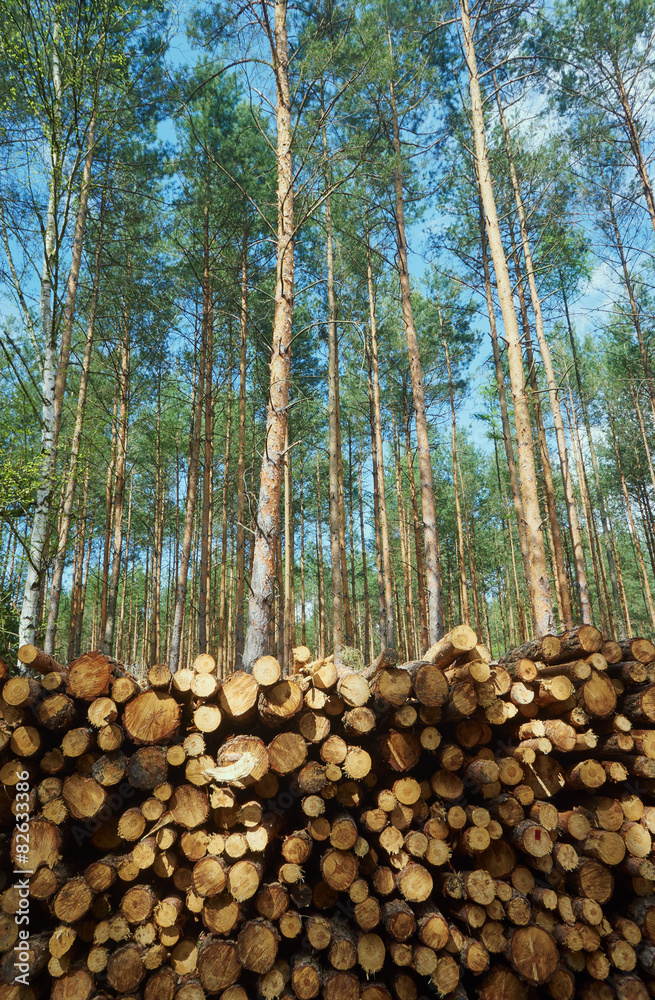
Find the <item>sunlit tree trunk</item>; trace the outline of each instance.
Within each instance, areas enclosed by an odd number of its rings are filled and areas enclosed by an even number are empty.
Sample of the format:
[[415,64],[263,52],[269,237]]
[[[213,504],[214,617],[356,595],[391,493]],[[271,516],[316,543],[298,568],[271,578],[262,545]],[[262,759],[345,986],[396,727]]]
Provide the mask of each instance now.
[[255,660],[266,652],[268,631],[274,587],[275,555],[280,529],[280,504],[289,389],[294,282],[294,207],[292,147],[291,106],[289,86],[289,58],[286,20],[287,0],[275,0],[275,16],[274,31],[268,30],[269,40],[274,67],[277,97],[276,113],[277,125],[277,265],[270,373],[270,385],[265,444],[262,457],[253,567],[250,585],[249,613],[242,667],[251,671]]
[[[50,592],[50,599],[44,648],[50,655],[54,655],[57,621],[63,576],[75,495],[75,490],[84,421],[99,291],[101,254],[105,205],[104,189],[100,204],[99,226],[94,263],[93,281],[89,305],[87,329],[76,411],[75,424],[71,441],[68,473],[66,483]],[[90,167],[87,188],[90,181]],[[73,321],[72,314],[70,318],[71,326]],[[88,189],[85,196],[88,200]]]
[[394,153],[395,222],[402,310],[408,351],[415,413],[423,522],[425,557],[426,588],[428,601],[429,639],[431,646],[444,634],[442,584],[438,553],[437,521],[425,399],[419,349],[412,307],[405,224],[400,132],[394,86],[390,80],[390,90],[392,117],[392,142]]
[[479,221],[486,301],[499,402],[504,445],[519,541],[526,581],[529,579],[529,558],[526,534],[523,528],[523,507],[513,445],[502,361],[497,329],[488,257],[487,238],[482,200],[479,201]]
[[120,398],[116,445],[116,460],[113,505],[114,533],[113,538],[112,567],[107,599],[107,616],[103,638],[105,655],[111,655],[113,651],[117,599],[121,568],[121,560],[123,533],[123,512],[124,508],[129,419],[130,381],[130,327],[131,319],[129,308],[125,306],[123,314],[124,333],[119,355],[119,370],[117,374],[119,386]]
[[553,627],[553,612],[539,505],[535,463],[519,332],[508,268],[501,237],[488,159],[483,108],[469,9],[468,0],[460,0],[461,20],[465,55],[468,69],[477,179],[485,213],[485,224],[495,273],[499,300],[503,317],[515,417],[524,523],[529,560],[528,579],[536,634],[541,635]]
[[367,269],[370,333],[370,350],[373,405],[373,427],[375,438],[375,459],[377,470],[377,490],[380,522],[380,533],[384,595],[384,632],[381,636],[382,648],[394,648],[396,643],[394,606],[392,584],[391,557],[387,513],[383,446],[381,426],[381,414],[376,316],[371,257],[370,243],[367,235]]
[[194,521],[199,479],[199,460],[205,379],[206,338],[205,317],[203,317],[200,347],[197,365],[192,406],[192,424],[190,436],[188,469],[184,521],[181,536],[180,554],[176,558],[177,578],[175,588],[175,600],[169,648],[168,662],[171,672],[175,673],[182,661],[183,645],[183,635],[188,582],[192,545],[194,534]]
[[635,295],[634,288],[628,265],[622,237],[619,228],[613,201],[613,192],[605,186],[606,202],[611,221],[615,244],[620,257],[624,280],[629,301],[631,318],[637,335],[641,359],[653,414],[655,418],[655,383],[650,367],[642,326],[640,314]]
[[316,529],[317,563],[318,599],[319,608],[318,621],[318,656],[324,656],[327,646],[327,637],[325,581],[323,563],[322,520],[322,506],[321,499],[319,454],[317,449],[316,453],[317,493],[317,512]]
[[364,588],[364,605],[365,609],[364,618],[364,652],[370,663],[374,660],[373,634],[368,577],[364,519],[362,471],[363,458],[362,454],[363,450],[362,438],[360,433],[358,468],[359,511],[360,527],[360,537],[362,560],[362,568]]
[[652,488],[655,492],[655,472],[641,407],[639,401],[639,396],[634,384],[631,380],[629,385],[635,411],[637,417],[649,471]]
[[371,352],[367,339],[366,347],[368,359],[368,386],[372,468],[376,564],[378,588],[378,605],[379,629],[381,644],[384,645],[386,633],[386,616],[385,577],[383,563],[383,547],[381,530],[380,497],[377,438],[376,421],[373,388]]
[[237,518],[236,541],[236,602],[235,625],[235,667],[240,668],[244,639],[245,548],[245,520],[246,495],[245,472],[246,420],[247,331],[248,327],[248,257],[247,234],[244,226],[242,251],[241,288],[239,387],[238,442],[237,477]]
[[287,421],[287,436],[285,450],[284,489],[284,613],[283,618],[284,640],[284,651],[283,664],[287,673],[292,672],[293,664],[292,649],[295,644],[295,605],[294,582],[294,545],[293,500],[292,453],[289,447],[288,431],[289,425]]
[[[211,577],[211,530],[213,451],[214,414],[213,397],[213,291],[210,274],[209,217],[208,199],[209,195],[209,185],[206,179],[205,188],[205,196],[206,200],[203,213],[203,311],[206,315],[206,345],[204,407],[204,444],[200,557],[198,599],[198,653],[208,653],[209,629],[209,593]],[[231,372],[231,356],[229,364]]]
[[398,511],[398,525],[403,581],[405,614],[400,616],[405,623],[407,660],[412,660],[416,658],[417,652],[414,647],[415,629],[413,594],[412,588],[409,538],[408,536],[403,497],[400,461],[400,452],[395,417],[392,410],[393,437],[394,447],[396,492]]
[[299,472],[300,484],[300,572],[301,594],[301,644],[306,646],[306,594],[305,571],[305,525],[304,502],[304,467],[302,442],[300,445],[300,468]]
[[225,675],[227,666],[226,659],[227,637],[226,632],[227,610],[228,529],[229,500],[230,488],[230,458],[232,414],[232,349],[230,341],[228,364],[228,388],[226,410],[226,427],[223,460],[223,483],[221,517],[221,557],[218,611],[218,640],[216,646],[217,675],[220,677]]
[[[331,206],[330,194],[326,194],[325,202],[328,322],[328,398],[329,468],[328,492],[332,602],[332,643],[336,661],[340,662],[345,639],[344,618],[344,592],[341,559],[341,541],[339,469],[339,454],[340,446],[338,397],[339,389],[339,374],[337,312],[334,281],[333,244]],[[325,144],[326,171],[327,173],[327,148]],[[323,138],[326,144],[324,131]]]
[[58,48],[61,37],[61,26],[55,23],[53,34],[52,57],[52,83],[54,122],[49,148],[50,168],[48,202],[44,240],[44,255],[40,289],[40,303],[41,323],[44,345],[41,386],[41,432],[39,481],[37,486],[27,562],[27,571],[19,625],[19,644],[34,643],[40,615],[40,596],[45,568],[44,558],[51,516],[56,454],[56,426],[55,411],[57,367],[58,363],[57,326],[55,319],[56,299],[53,304],[53,282],[57,267],[56,252],[58,229],[57,219],[60,188],[61,163],[59,145],[60,138],[62,89],[60,60]]
[[[576,342],[570,318],[565,288],[561,280],[561,288],[569,336],[572,352],[576,379],[593,471],[596,490],[596,494],[603,532],[603,541],[609,569],[614,607],[619,608],[620,602],[617,572],[615,560],[610,539],[610,525],[601,483],[596,451],[591,431],[591,427],[580,375]],[[601,561],[601,567],[603,575],[605,571]]]
[[456,419],[450,360],[447,344],[444,338],[443,343],[445,352],[448,376],[449,392],[451,411],[451,453],[453,476],[453,485],[455,501],[457,530],[460,603],[462,619],[465,624],[470,625],[470,614],[469,609],[465,551],[464,546],[464,537],[459,489],[456,432]]
[[419,603],[420,627],[420,637],[418,645],[417,654],[429,648],[429,634],[427,616],[427,602],[425,590],[425,577],[423,555],[423,544],[421,534],[421,528],[414,471],[410,429],[410,421],[405,383],[403,379],[402,394],[406,456],[412,506],[412,517]]
[[[535,322],[536,332],[545,372],[557,442],[572,543],[581,618],[582,623],[590,623],[591,613],[580,529],[571,476],[563,421],[558,393],[559,389],[552,362],[550,350],[544,327],[540,298],[538,292],[528,232],[527,218],[515,168],[510,135],[494,71],[493,77],[502,128],[504,136],[512,186],[520,224],[521,240]],[[573,626],[573,615],[567,579],[563,578],[560,584],[563,604],[560,610],[566,627]]]

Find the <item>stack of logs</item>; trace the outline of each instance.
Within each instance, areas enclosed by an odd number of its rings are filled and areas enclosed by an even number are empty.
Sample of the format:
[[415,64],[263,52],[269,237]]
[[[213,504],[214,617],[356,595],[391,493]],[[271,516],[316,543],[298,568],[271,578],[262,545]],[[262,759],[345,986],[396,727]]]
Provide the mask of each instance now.
[[437,996],[509,1000],[547,995],[556,1000],[643,1000],[655,994],[655,645],[643,638],[608,643],[592,625],[533,641],[494,662],[469,627],[460,625],[416,662],[397,666],[389,655],[361,673],[338,670],[332,658],[312,662],[306,648],[296,649],[296,673],[282,679],[277,659],[262,656],[251,674],[237,671],[220,683],[208,654],[172,676],[163,664],[151,667],[146,689],[101,653],[85,654],[64,668],[30,645],[19,656],[32,670],[0,680],[0,848],[2,855],[0,998],[191,1000],[220,995],[221,1000],[415,1000]]

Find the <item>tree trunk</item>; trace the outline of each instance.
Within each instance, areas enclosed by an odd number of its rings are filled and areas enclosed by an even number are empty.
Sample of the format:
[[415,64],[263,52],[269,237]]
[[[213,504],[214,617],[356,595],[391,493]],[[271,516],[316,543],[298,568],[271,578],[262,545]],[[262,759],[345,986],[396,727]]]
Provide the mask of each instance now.
[[237,480],[237,520],[236,543],[236,610],[235,641],[235,668],[240,669],[242,659],[244,638],[245,545],[245,516],[246,494],[245,471],[246,420],[247,331],[248,327],[248,259],[247,232],[244,224],[242,252],[240,331],[239,399]]
[[70,353],[84,238],[95,148],[95,134],[96,112],[94,107],[87,131],[87,150],[83,170],[72,251],[71,265],[68,278],[61,331],[61,341],[55,387],[54,417],[55,421],[55,446],[59,436]]
[[655,418],[655,384],[650,368],[638,307],[630,274],[622,238],[620,232],[613,202],[613,192],[605,186],[606,201],[610,216],[614,233],[616,247],[620,257],[625,284],[629,299],[632,322],[637,335],[645,378],[649,393],[651,408]]
[[553,612],[539,506],[535,463],[517,317],[512,299],[512,291],[507,262],[502,243],[488,160],[483,107],[470,19],[468,0],[460,0],[464,48],[469,76],[477,178],[485,214],[486,227],[504,324],[515,416],[524,522],[529,560],[528,579],[536,634],[541,635],[549,631],[553,624]]
[[100,634],[104,635],[107,617],[109,583],[111,539],[113,520],[113,503],[114,477],[117,449],[118,417],[118,388],[116,387],[113,404],[111,431],[110,460],[108,464],[105,486],[105,518],[102,569],[100,614],[99,626]]
[[596,493],[603,531],[603,540],[609,568],[614,608],[618,608],[620,604],[617,573],[613,551],[609,540],[610,534],[609,520],[607,514],[600,478],[595,446],[593,440],[585,397],[583,392],[579,368],[577,350],[569,313],[564,285],[560,278],[561,287],[569,336],[573,357],[576,378],[593,470],[596,489]]
[[560,526],[550,457],[541,401],[541,394],[533,352],[527,305],[524,293],[523,277],[520,268],[517,249],[512,235],[512,242],[517,278],[517,290],[522,321],[526,363],[532,395],[531,400],[537,432],[546,506],[548,518],[545,524],[550,547],[553,554],[554,572],[554,581],[560,618],[564,623],[566,610],[570,616],[570,598],[565,598],[568,606],[565,610],[563,595],[568,595],[568,584],[565,565],[564,548]]
[[249,614],[243,661],[244,670],[251,671],[255,660],[266,652],[268,628],[273,594],[274,563],[277,539],[279,535],[280,502],[289,391],[294,281],[294,223],[291,113],[290,108],[288,44],[286,22],[287,0],[275,0],[275,18],[274,37],[268,32],[275,72],[277,97],[277,200],[278,220],[277,243],[277,269],[270,372],[270,386],[265,443],[262,460],[253,567],[250,589]]
[[370,329],[370,346],[375,444],[375,458],[377,469],[377,493],[379,504],[381,549],[383,570],[385,631],[381,636],[382,649],[395,647],[395,621],[392,585],[391,560],[386,503],[383,446],[381,427],[381,416],[376,316],[370,244],[367,232],[367,271]]
[[51,515],[56,455],[55,410],[58,355],[55,317],[56,297],[53,305],[53,279],[56,269],[56,249],[58,233],[57,216],[60,174],[58,126],[60,120],[62,91],[58,45],[61,35],[60,25],[55,23],[53,35],[52,66],[53,108],[55,124],[50,144],[50,170],[48,204],[44,240],[44,255],[40,291],[40,307],[44,349],[41,389],[42,402],[39,482],[37,488],[27,562],[27,571],[19,625],[19,645],[34,644],[40,616],[39,601],[45,568],[44,557]]
[[221,543],[221,556],[219,594],[218,625],[218,642],[216,646],[217,677],[223,677],[226,672],[226,624],[227,590],[228,536],[229,486],[232,407],[232,346],[230,337],[228,360],[228,391],[226,413],[226,429],[223,462],[223,481],[221,527],[222,534]]
[[373,635],[368,578],[363,505],[362,460],[363,445],[360,433],[358,468],[359,509],[360,527],[360,533],[362,560],[362,568],[364,587],[364,603],[365,607],[364,622],[364,655],[368,657],[370,664],[375,658],[373,643]]
[[[116,642],[117,658],[119,662],[123,662],[124,615],[128,573],[129,559],[129,552],[131,537],[133,496],[134,486],[134,469],[132,469],[130,482],[130,486],[128,504],[127,525],[125,541],[125,553],[123,571],[123,584],[121,592],[121,597],[120,610],[118,624],[118,633]],[[144,660],[145,658],[145,648],[144,650]]]
[[111,577],[108,590],[107,609],[107,617],[103,639],[105,654],[111,656],[113,651],[117,598],[121,567],[121,561],[123,533],[123,514],[124,506],[129,417],[130,375],[130,315],[127,306],[124,310],[124,335],[120,350],[120,370],[118,374],[120,393],[120,406],[118,426],[113,507],[114,527]]
[[383,565],[380,508],[380,496],[378,462],[378,451],[376,441],[376,423],[373,390],[371,352],[367,339],[366,348],[368,363],[368,386],[372,465],[374,519],[376,562],[378,589],[378,609],[379,631],[382,645],[385,641],[386,629],[385,578]]
[[[568,453],[558,393],[558,388],[549,347],[544,328],[540,297],[538,293],[528,234],[527,220],[514,163],[509,129],[505,117],[494,70],[492,74],[505,141],[511,180],[520,224],[522,245],[535,321],[535,327],[545,371],[558,448],[568,515],[579,596],[581,622],[590,623],[590,609],[581,535],[569,465]],[[573,615],[567,579],[565,575],[559,579],[563,602],[561,612],[565,627],[573,627]]]
[[445,352],[448,376],[449,394],[451,409],[451,449],[453,476],[453,484],[455,500],[457,529],[460,604],[463,622],[470,626],[470,618],[464,545],[464,538],[459,490],[456,433],[456,418],[450,360],[447,345],[444,338],[443,343]]
[[602,558],[596,532],[593,512],[591,506],[588,482],[583,458],[578,426],[571,387],[567,380],[569,403],[567,407],[569,418],[570,434],[573,445],[574,457],[576,463],[578,480],[585,519],[587,537],[597,595],[599,612],[603,632],[607,631],[608,625],[607,616],[604,609],[605,579]]
[[419,349],[412,307],[404,213],[404,201],[399,123],[393,82],[389,81],[392,116],[392,141],[395,159],[394,168],[395,212],[398,264],[402,309],[409,359],[416,424],[424,535],[426,584],[428,602],[429,636],[430,645],[434,644],[444,635],[443,620],[443,598],[441,576],[438,553],[437,522],[426,409]]
[[526,533],[523,527],[523,506],[513,446],[501,354],[498,337],[489,266],[483,204],[480,197],[479,206],[480,212],[479,219],[486,300],[499,401],[504,445],[511,490],[526,581],[529,580],[529,556],[527,545]]
[[[332,602],[332,641],[335,658],[340,663],[344,641],[344,600],[341,558],[341,533],[339,491],[339,450],[340,444],[338,394],[339,366],[338,355],[337,313],[334,283],[331,201],[329,194],[325,198],[328,322],[328,421],[329,443],[329,480],[328,489]],[[327,171],[327,145],[324,131],[323,135]]]
[[161,397],[160,386],[158,383],[157,398],[157,415],[155,459],[156,463],[155,478],[155,518],[153,538],[152,575],[151,628],[149,658],[151,664],[159,663],[162,655],[161,630],[161,580],[163,549],[165,492],[165,478],[162,460],[161,423]]
[[294,583],[294,542],[292,454],[289,446],[288,432],[289,424],[287,421],[287,436],[285,448],[284,491],[284,612],[283,617],[284,639],[284,656],[281,662],[287,675],[293,671],[293,659],[292,650],[295,645],[295,606]]
[[420,626],[420,641],[417,653],[424,652],[430,647],[427,615],[427,603],[425,589],[425,577],[423,555],[423,546],[421,536],[420,521],[414,472],[410,430],[410,420],[407,402],[406,384],[403,379],[402,393],[406,454],[412,506],[412,516],[419,602]]
[[78,395],[75,423],[71,443],[68,475],[66,484],[51,586],[44,650],[52,656],[54,652],[58,612],[74,501],[82,433],[84,424],[86,401],[97,310],[100,276],[100,264],[105,204],[105,194],[103,189],[100,208],[98,233],[94,265],[93,282],[89,306],[87,330]]
[[182,649],[184,621],[189,570],[194,529],[194,520],[199,478],[199,459],[204,393],[206,340],[205,317],[203,317],[200,348],[196,371],[192,409],[192,424],[190,438],[185,511],[181,543],[181,552],[176,560],[177,578],[175,589],[175,601],[169,648],[168,663],[171,673],[175,673],[180,665]]
[[320,475],[319,454],[317,448],[316,455],[317,489],[317,519],[316,523],[317,541],[317,568],[318,582],[319,616],[318,631],[319,635],[318,644],[318,653],[319,657],[325,656],[327,643],[326,606],[323,560],[322,527],[322,509],[320,485]]
[[655,232],[655,199],[649,176],[646,162],[642,150],[638,126],[634,119],[628,96],[617,60],[613,55],[612,59],[616,77],[616,82],[620,100],[624,113],[624,129],[635,157],[639,177],[641,181],[652,226]]
[[301,607],[301,644],[306,646],[306,605],[305,572],[305,536],[304,513],[304,469],[302,441],[300,447],[300,558]]
[[399,624],[403,619],[406,624],[407,641],[406,646],[406,656],[408,661],[414,660],[418,655],[414,645],[415,631],[415,624],[411,572],[410,549],[403,501],[399,443],[396,426],[395,416],[392,411],[396,488],[398,511],[398,522],[403,580],[405,614],[399,618]]
[[[209,229],[209,208],[206,201],[203,214],[203,313],[206,317],[206,343],[204,409],[204,443],[201,535],[198,600],[198,652],[203,654],[208,652],[209,632],[209,593],[211,577],[211,533],[210,529],[212,504],[214,407],[213,402],[213,291],[210,274]],[[205,197],[208,198],[208,180],[205,182]],[[231,377],[231,356],[228,370]],[[220,638],[222,645],[223,635],[221,631]],[[231,383],[229,393],[231,398]]]
[[639,425],[641,435],[650,475],[651,484],[655,492],[655,472],[642,413],[638,395],[633,382],[631,380],[629,385],[632,398]]

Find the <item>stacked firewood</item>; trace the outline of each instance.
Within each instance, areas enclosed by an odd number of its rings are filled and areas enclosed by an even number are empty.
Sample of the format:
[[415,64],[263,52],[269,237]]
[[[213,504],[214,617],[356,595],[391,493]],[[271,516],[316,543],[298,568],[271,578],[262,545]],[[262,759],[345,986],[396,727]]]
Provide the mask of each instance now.
[[89,653],[63,667],[31,645],[19,651],[28,671],[0,680],[0,848],[3,852],[0,930],[0,998],[104,998],[262,1000],[416,1000],[436,996],[513,1000],[545,994],[557,1000],[644,1000],[655,993],[655,646],[646,638],[607,642],[589,625],[512,650],[497,664],[467,625],[456,628],[417,661],[397,666],[389,654],[361,673],[339,669],[331,656],[314,662],[305,646],[295,650],[295,674],[282,678],[278,661],[269,655],[220,682],[208,654],[172,676],[162,664],[151,667],[145,687],[101,653]]

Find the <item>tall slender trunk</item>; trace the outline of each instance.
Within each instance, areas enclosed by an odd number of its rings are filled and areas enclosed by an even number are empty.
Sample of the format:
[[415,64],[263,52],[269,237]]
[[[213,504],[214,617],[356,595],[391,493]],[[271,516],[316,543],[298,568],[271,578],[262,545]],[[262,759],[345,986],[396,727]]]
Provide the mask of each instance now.
[[[571,610],[562,537],[556,500],[554,482],[541,401],[541,391],[538,379],[533,350],[527,306],[518,255],[512,234],[512,245],[517,277],[517,289],[523,329],[526,363],[532,395],[531,401],[537,433],[546,506],[548,516],[546,527],[554,565],[554,582],[560,619],[570,627],[571,623]],[[568,608],[563,608],[565,599]]]
[[[77,617],[75,635],[74,653],[72,658],[77,658],[80,654],[81,650],[84,621],[84,615],[88,590],[88,585],[91,557],[93,547],[92,543],[93,535],[93,516],[88,526],[88,544],[86,558],[86,562],[81,583],[81,590],[80,597],[77,609]],[[88,486],[88,479],[85,485],[85,492]]]
[[468,0],[460,0],[461,19],[465,54],[469,77],[477,179],[484,208],[486,227],[504,324],[515,417],[525,533],[529,557],[528,578],[536,634],[541,636],[553,626],[553,611],[539,505],[535,463],[519,332],[508,268],[501,237],[488,159],[483,108],[469,9]]
[[198,651],[205,654],[208,650],[209,628],[209,595],[211,576],[211,533],[210,529],[212,505],[214,408],[213,397],[213,292],[210,269],[209,222],[209,182],[206,178],[205,187],[205,204],[203,214],[203,313],[206,317],[205,327],[206,332],[205,382],[204,401],[204,442],[201,534],[198,599]]
[[403,498],[400,457],[400,450],[395,418],[392,410],[396,489],[398,512],[398,522],[403,580],[405,614],[399,618],[399,622],[404,619],[407,633],[406,651],[407,659],[412,660],[416,658],[417,652],[414,647],[415,631],[415,621],[411,574],[410,548],[405,515],[405,508]]
[[[352,427],[350,417],[348,423],[348,461],[349,487],[348,506],[349,528],[350,552],[350,573],[351,577],[350,584],[352,599],[356,613],[358,608],[356,585],[355,554],[354,519],[353,496],[352,441]],[[357,645],[361,644],[361,630],[356,623],[356,619],[353,617],[353,636],[352,645]]]
[[128,504],[127,525],[125,541],[125,553],[123,571],[123,583],[121,591],[121,595],[120,612],[118,618],[118,634],[116,644],[118,662],[123,662],[124,615],[126,595],[129,560],[131,536],[133,496],[134,490],[134,469],[132,469],[130,480],[130,486]]
[[366,348],[368,359],[368,381],[369,411],[371,442],[375,539],[376,564],[378,587],[378,606],[379,630],[382,647],[385,643],[386,625],[385,578],[383,565],[380,505],[380,496],[377,438],[377,425],[375,413],[373,390],[371,353],[367,339]]
[[485,292],[498,394],[504,445],[511,490],[526,581],[530,578],[530,565],[526,534],[523,528],[523,506],[512,439],[503,367],[498,335],[489,266],[487,237],[482,199],[479,198],[479,222],[483,268],[485,283]]
[[363,503],[362,458],[363,447],[361,433],[360,435],[358,466],[359,517],[360,521],[360,533],[364,590],[365,619],[364,624],[364,650],[371,663],[374,659],[372,620],[370,603],[365,536]]
[[570,383],[567,378],[567,384],[569,399],[567,407],[570,429],[578,480],[585,520],[586,531],[597,595],[599,613],[603,632],[609,628],[608,618],[604,608],[606,589],[606,581],[601,551],[598,541],[593,511],[591,505],[589,486],[583,456],[578,424],[575,411],[575,407]]
[[[514,589],[520,626],[519,630],[521,643],[527,639],[527,630],[525,626],[521,597],[518,583],[510,516],[508,512],[506,517],[502,514],[503,530],[503,540],[507,531],[507,540],[511,558]],[[497,441],[494,436],[494,451],[501,510],[504,505],[504,499],[500,469]],[[514,636],[513,608],[511,598],[509,604],[511,613],[510,626],[513,642]],[[510,589],[508,583],[508,594]],[[507,558],[505,564],[507,568]]]
[[270,384],[265,445],[263,449],[252,577],[250,584],[249,614],[242,666],[246,670],[251,670],[255,660],[266,652],[268,628],[273,592],[275,554],[280,528],[280,504],[289,389],[294,282],[294,205],[292,147],[291,104],[289,85],[289,58],[286,20],[287,0],[275,0],[275,18],[274,37],[268,32],[275,73],[277,97],[277,268],[270,371]]
[[319,638],[318,645],[319,649],[318,656],[324,656],[327,646],[326,601],[323,562],[322,519],[322,508],[320,484],[320,473],[319,454],[317,449],[316,453],[317,493],[317,516],[316,527],[318,591],[319,603],[319,620],[318,624]]
[[[160,385],[158,382],[155,454],[156,467],[155,472],[155,500],[153,542],[152,563],[152,599],[150,643],[149,655],[151,664],[159,663],[162,654],[161,631],[161,577],[163,553],[165,482],[162,458],[161,423],[161,396]],[[144,647],[144,660],[147,653]]]
[[648,172],[646,160],[643,153],[638,125],[635,120],[618,62],[613,54],[612,61],[615,72],[615,80],[619,94],[619,98],[624,114],[623,127],[634,155],[638,173],[642,186],[652,226],[655,232],[655,199]]
[[66,291],[61,328],[61,338],[55,387],[54,411],[55,427],[55,447],[59,436],[69,361],[83,249],[95,147],[96,111],[94,107],[87,130],[87,149],[83,169],[75,228],[73,239],[71,262]]
[[337,454],[338,472],[339,533],[339,538],[342,584],[343,614],[344,619],[345,641],[346,646],[352,647],[354,643],[354,633],[348,577],[345,523],[345,495],[343,465],[341,424],[339,391],[337,382],[337,420],[338,442]]
[[109,581],[111,540],[114,510],[113,505],[114,474],[116,462],[118,423],[118,405],[119,395],[117,385],[113,403],[111,431],[110,459],[107,469],[105,485],[105,517],[102,568],[99,629],[101,635],[104,635],[107,616]]
[[89,551],[92,545],[92,527],[87,524],[88,493],[90,472],[90,464],[87,460],[84,476],[80,511],[76,531],[75,554],[75,563],[71,593],[71,609],[69,635],[67,654],[68,661],[74,659],[76,654],[76,643],[78,635],[81,630],[81,615],[83,611],[83,589],[85,556],[87,539],[88,534]]
[[[329,443],[329,483],[328,487],[332,604],[332,640],[335,659],[340,662],[345,639],[344,633],[343,582],[341,560],[341,537],[339,490],[339,451],[340,443],[339,426],[338,387],[339,373],[337,316],[334,276],[331,200],[328,193],[325,199],[328,323],[328,421]],[[323,135],[327,186],[327,144],[324,130]]]
[[300,484],[300,573],[301,595],[301,644],[306,646],[306,594],[305,571],[305,534],[304,511],[304,476],[303,449],[301,442],[300,447],[300,468],[299,472]]
[[[535,321],[535,326],[546,377],[557,442],[571,536],[582,623],[589,623],[591,616],[580,529],[574,494],[563,422],[558,393],[558,385],[555,375],[549,345],[545,334],[540,298],[538,292],[528,233],[527,219],[515,168],[509,128],[505,116],[494,70],[492,76],[496,90],[497,102],[504,135],[511,180],[520,224],[522,246]],[[567,580],[565,576],[560,583],[563,601],[561,611],[566,627],[573,626],[573,615]]]
[[230,342],[228,350],[228,389],[226,413],[226,428],[223,461],[223,481],[221,527],[221,558],[219,591],[218,640],[216,651],[217,674],[220,678],[226,674],[226,625],[227,591],[228,535],[228,527],[230,468],[230,458],[232,411],[232,346],[230,333]]
[[[641,359],[652,410],[655,418],[655,382],[651,370],[645,343],[639,310],[628,265],[623,242],[619,228],[613,201],[613,192],[605,185],[606,202],[610,215],[616,247],[620,257],[625,284],[630,306],[631,319],[637,335]],[[560,273],[560,282],[562,283],[561,271]]]
[[84,423],[87,393],[97,310],[100,278],[100,266],[105,206],[105,193],[104,188],[101,200],[92,289],[90,298],[87,329],[76,411],[75,423],[71,442],[68,474],[65,488],[63,505],[58,534],[57,548],[54,563],[44,649],[50,656],[54,654],[56,630],[64,569],[74,502],[82,434]]
[[53,292],[57,263],[56,249],[58,232],[57,213],[59,198],[61,163],[59,144],[60,138],[62,87],[58,46],[61,36],[61,29],[58,23],[54,26],[52,52],[52,78],[54,123],[50,141],[50,169],[48,203],[44,239],[44,255],[40,291],[40,310],[44,349],[41,388],[42,401],[39,481],[37,487],[27,561],[27,571],[19,624],[19,644],[34,643],[40,616],[40,597],[45,569],[44,558],[51,516],[56,454],[56,431],[55,410],[57,366],[58,362],[57,327],[55,320],[56,295],[53,302]]
[[370,329],[370,350],[373,404],[373,420],[375,439],[375,458],[377,469],[377,492],[379,507],[381,548],[383,571],[385,622],[385,631],[381,636],[382,648],[394,648],[396,640],[394,606],[392,586],[392,575],[386,500],[383,446],[382,436],[376,316],[370,244],[367,232],[367,271]]
[[598,505],[603,531],[603,541],[609,569],[614,607],[618,608],[620,604],[617,571],[614,555],[610,541],[610,526],[600,479],[599,469],[584,392],[582,386],[578,360],[577,347],[570,317],[564,283],[560,280],[568,332],[572,351],[576,379],[593,471]]
[[415,413],[424,534],[426,586],[428,600],[429,638],[430,644],[436,643],[444,634],[443,613],[443,594],[438,552],[437,521],[425,399],[419,350],[412,306],[404,212],[404,201],[400,133],[394,85],[389,81],[392,116],[392,142],[394,155],[395,222],[402,310],[408,351]]
[[120,394],[120,404],[117,441],[113,510],[114,524],[111,579],[109,584],[107,602],[107,616],[103,639],[105,655],[111,655],[113,650],[117,599],[121,568],[121,561],[123,533],[123,514],[125,499],[125,489],[129,415],[130,381],[130,328],[131,318],[127,305],[123,313],[124,335],[120,350],[120,370],[118,375]]
[[655,492],[655,472],[644,421],[639,400],[638,394],[632,381],[630,381],[629,385],[635,411],[637,417],[649,471],[652,488]]
[[469,575],[476,634],[482,635],[482,622],[480,612],[480,594],[478,586],[478,577],[474,533],[473,520],[469,519],[467,507],[466,492],[461,465],[458,461],[458,470],[462,504],[464,535],[467,554]]
[[195,373],[194,396],[191,409],[192,413],[184,520],[181,541],[181,551],[176,557],[177,578],[175,588],[175,600],[169,648],[168,663],[172,673],[176,673],[182,658],[183,632],[191,552],[194,530],[194,520],[199,480],[199,460],[205,375],[206,339],[205,325],[203,321],[200,339],[200,349]]
[[421,528],[414,471],[410,429],[410,418],[409,414],[405,380],[403,378],[402,393],[406,456],[412,506],[412,517],[419,603],[420,629],[420,640],[418,644],[417,655],[422,651],[426,651],[429,646],[429,635],[427,615],[427,603],[425,587],[425,577],[423,555],[423,544],[421,534]]
[[461,612],[465,623],[470,626],[470,616],[468,596],[466,566],[464,544],[464,538],[459,490],[456,433],[456,419],[451,369],[449,354],[445,338],[443,342],[445,352],[448,376],[449,394],[451,409],[451,449],[453,476],[453,482],[456,512],[458,547],[459,584]]
[[289,446],[288,430],[290,425],[287,421],[287,436],[285,448],[284,489],[284,611],[283,618],[284,640],[284,653],[283,662],[286,673],[292,672],[293,664],[292,649],[295,644],[295,606],[294,583],[294,542],[292,453]]
[[246,424],[247,333],[248,327],[248,255],[247,232],[244,224],[242,251],[240,328],[239,397],[238,428],[236,557],[236,603],[235,626],[235,668],[241,667],[244,639],[244,601],[245,579],[245,519],[246,494],[245,471]]

